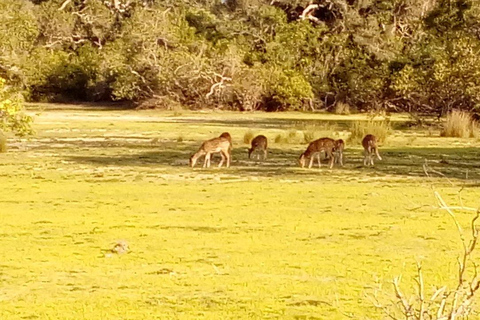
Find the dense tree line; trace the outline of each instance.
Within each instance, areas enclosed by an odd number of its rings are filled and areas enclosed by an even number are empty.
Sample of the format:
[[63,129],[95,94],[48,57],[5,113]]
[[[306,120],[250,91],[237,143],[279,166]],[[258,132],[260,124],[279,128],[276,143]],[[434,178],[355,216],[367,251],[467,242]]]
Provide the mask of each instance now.
[[269,110],[334,108],[341,105],[361,110],[374,109],[436,113],[443,113],[454,108],[473,110],[480,104],[480,1],[468,0],[322,0],[316,1],[226,0],[0,0],[0,76],[23,91],[28,100],[59,101],[67,99],[85,101],[121,100],[142,102],[143,106],[171,107],[177,105],[193,107],[218,107],[244,110],[261,109]]

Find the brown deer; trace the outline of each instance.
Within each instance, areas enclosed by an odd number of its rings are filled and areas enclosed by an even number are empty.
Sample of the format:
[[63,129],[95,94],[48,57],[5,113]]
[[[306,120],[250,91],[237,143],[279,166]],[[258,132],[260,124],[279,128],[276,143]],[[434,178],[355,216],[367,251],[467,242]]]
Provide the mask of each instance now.
[[[256,150],[263,151],[263,156],[264,154],[263,160],[266,160],[268,151],[267,150],[268,146],[268,142],[266,137],[263,135],[257,135],[251,142],[251,148],[248,149],[248,156],[250,160],[252,153]],[[260,154],[258,154],[258,159],[260,159]]]
[[340,139],[334,141],[334,149],[335,163],[340,163],[340,164],[343,168],[343,152],[345,147],[345,143],[344,140]]
[[229,132],[224,132],[218,137],[223,138],[225,138],[229,141],[233,148],[232,142],[232,138]]
[[377,140],[375,136],[370,134],[368,134],[363,138],[362,143],[362,145],[364,149],[364,165],[375,165],[373,159],[375,155],[379,160],[383,160],[382,159],[379,153],[377,145]]
[[[229,132],[224,132],[218,137],[222,138],[226,138],[230,143],[230,149],[229,151],[231,157],[232,149],[233,149],[232,138]],[[214,155],[212,152],[211,156],[211,160],[214,156]]]
[[226,138],[222,137],[217,137],[204,142],[196,153],[190,157],[190,166],[194,167],[196,163],[198,158],[205,155],[205,159],[203,167],[210,167],[211,154],[219,152],[222,158],[220,162],[218,167],[221,167],[226,158],[227,162],[226,166],[229,167],[231,158],[231,145],[230,141]]
[[310,160],[308,168],[312,167],[315,156],[317,157],[318,161],[319,169],[321,166],[320,156],[322,151],[326,152],[326,156],[330,158],[330,163],[329,167],[332,168],[334,163],[334,158],[333,153],[335,146],[335,142],[333,139],[324,137],[326,138],[321,138],[310,143],[305,152],[301,154],[299,159],[299,163],[302,168],[305,166],[305,162],[308,157]]

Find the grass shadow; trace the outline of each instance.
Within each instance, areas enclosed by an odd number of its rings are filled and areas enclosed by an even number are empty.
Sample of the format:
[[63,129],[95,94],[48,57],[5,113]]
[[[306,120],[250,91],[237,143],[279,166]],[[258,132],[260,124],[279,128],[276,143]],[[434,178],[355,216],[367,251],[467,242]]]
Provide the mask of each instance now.
[[[370,176],[375,177],[382,176],[425,177],[424,164],[427,163],[429,168],[440,173],[431,172],[433,176],[443,176],[451,179],[476,180],[480,179],[480,151],[476,148],[393,148],[380,150],[383,160],[376,160],[374,167],[363,167],[363,157],[360,149],[346,149],[345,154],[345,167],[340,167],[336,164],[332,170],[328,169],[328,160],[322,159],[322,168],[318,169],[315,160],[313,169],[302,169],[298,167],[297,159],[303,150],[304,146],[300,147],[287,146],[284,148],[270,148],[267,161],[248,159],[246,148],[238,147],[233,150],[231,167],[218,172],[223,172],[244,177],[268,177],[281,176],[295,178],[316,175],[329,175],[333,177],[347,178],[352,175],[352,171],[357,172],[357,176]],[[178,143],[173,141],[162,143],[158,146],[140,145],[132,153],[113,155],[110,151],[97,154],[87,156],[81,155],[72,155],[66,156],[66,160],[87,164],[103,166],[156,166],[187,167],[189,157],[198,150],[199,142],[185,143]],[[211,170],[216,167],[220,160],[219,155],[213,155]],[[195,168],[201,168],[203,164],[202,157]],[[122,149],[129,146],[121,145]]]

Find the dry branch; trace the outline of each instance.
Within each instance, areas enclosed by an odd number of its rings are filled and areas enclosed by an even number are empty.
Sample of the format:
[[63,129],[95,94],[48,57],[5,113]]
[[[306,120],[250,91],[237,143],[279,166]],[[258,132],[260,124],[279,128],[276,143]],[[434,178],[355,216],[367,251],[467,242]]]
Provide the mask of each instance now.
[[[458,259],[457,282],[454,289],[449,290],[446,286],[438,287],[429,300],[425,299],[425,292],[424,277],[421,264],[417,262],[417,276],[415,280],[417,284],[417,294],[407,298],[402,291],[400,285],[401,276],[394,278],[393,283],[395,298],[394,304],[400,309],[401,316],[395,315],[393,317],[388,307],[384,306],[376,301],[374,305],[382,309],[391,319],[422,320],[430,319],[443,320],[467,319],[473,310],[474,297],[480,288],[480,281],[478,277],[478,266],[473,260],[472,255],[476,247],[478,240],[479,232],[476,224],[480,216],[480,208],[476,209],[463,206],[463,201],[461,206],[449,206],[436,190],[434,194],[438,204],[439,209],[447,211],[455,224],[463,249],[462,255]],[[470,239],[467,241],[464,230],[461,225],[456,216],[453,210],[471,211],[475,211],[475,215],[472,219],[469,226],[471,230]],[[428,168],[426,163],[423,168],[428,176]],[[467,271],[473,269],[473,274]]]
[[321,6],[318,4],[310,4],[304,9],[302,13],[299,17],[300,19],[305,20],[307,19],[312,21],[316,23],[319,23],[320,21],[317,17],[313,16],[313,12]]

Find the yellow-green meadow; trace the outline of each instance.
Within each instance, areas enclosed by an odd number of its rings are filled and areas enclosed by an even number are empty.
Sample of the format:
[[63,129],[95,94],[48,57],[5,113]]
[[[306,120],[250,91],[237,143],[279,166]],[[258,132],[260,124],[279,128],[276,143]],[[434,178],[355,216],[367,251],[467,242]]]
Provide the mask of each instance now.
[[[392,121],[394,130],[379,150],[383,158],[373,168],[363,167],[362,146],[349,143],[348,123],[367,117],[300,113],[159,112],[151,111],[37,108],[33,111],[37,135],[29,139],[10,139],[9,151],[0,155],[0,319],[383,319],[387,317],[375,304],[375,299],[388,304],[395,296],[391,283],[394,276],[403,275],[402,285],[406,293],[415,294],[416,261],[422,262],[427,294],[433,293],[436,286],[455,286],[458,258],[462,249],[454,222],[447,213],[439,209],[433,192],[438,191],[449,205],[479,206],[480,166],[480,141],[474,138],[441,138],[438,131],[411,129],[402,125],[408,118],[398,115]],[[296,161],[306,147],[305,131],[347,140],[343,167],[323,168],[301,169]],[[202,169],[203,159],[193,169],[188,166],[188,159],[205,140],[218,136],[226,130],[233,136],[233,160],[230,168],[217,168],[218,156],[213,159],[211,168]],[[244,135],[248,132],[265,135],[269,140],[269,156],[266,162],[248,159]],[[456,211],[458,220],[467,230],[473,213]],[[118,241],[128,242],[129,252],[120,255],[111,250]],[[279,135],[287,138],[275,140]]]

